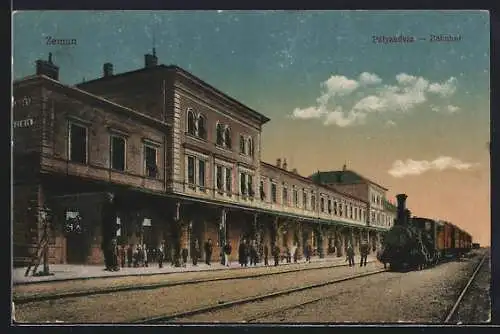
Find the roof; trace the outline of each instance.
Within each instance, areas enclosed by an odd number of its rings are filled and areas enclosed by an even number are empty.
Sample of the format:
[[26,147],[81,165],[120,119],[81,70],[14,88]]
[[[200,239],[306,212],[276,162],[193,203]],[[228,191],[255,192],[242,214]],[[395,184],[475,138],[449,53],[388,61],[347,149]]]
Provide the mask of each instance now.
[[127,115],[132,115],[156,125],[165,126],[169,126],[169,124],[160,120],[154,118],[135,110],[116,103],[99,96],[73,86],[69,86],[62,83],[45,75],[30,75],[30,76],[22,78],[18,80],[14,81],[13,86],[24,84],[35,83],[39,81],[43,82],[44,81],[52,85],[62,89],[73,92],[82,96],[90,98],[114,108],[122,111],[127,113]]
[[151,71],[168,70],[172,70],[183,75],[192,81],[202,86],[207,89],[211,90],[217,95],[221,96],[230,102],[242,108],[243,108],[253,116],[260,120],[262,124],[266,123],[270,121],[270,119],[264,115],[247,106],[211,85],[206,82],[193,74],[180,67],[176,65],[167,65],[161,64],[151,67],[147,67],[135,70],[98,78],[91,80],[75,85],[82,88],[92,83],[109,81],[113,80],[117,78],[121,78]]
[[315,185],[327,190],[352,199],[363,202],[363,203],[367,203],[368,202],[364,199],[338,190],[325,184],[320,184],[316,183],[310,178],[306,177],[294,172],[286,170],[275,165],[262,161],[261,160],[261,164],[279,171],[280,172],[296,178],[299,179],[304,182]]
[[376,183],[353,171],[349,170],[343,170],[341,171],[331,171],[321,172],[319,171],[309,176],[314,182],[325,184],[350,184],[369,183],[381,188],[387,191],[388,189]]

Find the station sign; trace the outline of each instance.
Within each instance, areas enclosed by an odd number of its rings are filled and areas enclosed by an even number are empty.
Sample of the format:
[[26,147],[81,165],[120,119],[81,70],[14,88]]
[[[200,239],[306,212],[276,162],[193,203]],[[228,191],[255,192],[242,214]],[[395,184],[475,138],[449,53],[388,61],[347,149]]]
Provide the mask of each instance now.
[[29,96],[25,96],[21,98],[13,101],[13,107],[25,107],[30,105],[32,101],[32,98]]
[[26,119],[15,121],[13,123],[13,128],[25,128],[30,127],[34,125],[34,121],[32,118],[28,118]]

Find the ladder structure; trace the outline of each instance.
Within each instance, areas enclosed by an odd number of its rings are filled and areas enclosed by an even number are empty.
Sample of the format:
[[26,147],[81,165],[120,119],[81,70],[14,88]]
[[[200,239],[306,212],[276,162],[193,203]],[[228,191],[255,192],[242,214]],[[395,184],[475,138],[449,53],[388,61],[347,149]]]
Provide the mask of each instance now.
[[33,271],[32,275],[35,275],[38,268],[48,249],[48,238],[46,233],[44,233],[44,235],[40,241],[38,245],[36,253],[33,256],[27,269],[26,268],[25,277],[29,276],[28,275],[32,267]]
[[[43,234],[38,244],[37,249],[30,262],[25,272],[25,278],[29,275],[30,270],[33,268],[32,275],[35,275],[38,268],[41,262],[47,260],[48,256],[49,243],[48,226],[49,220],[47,216],[48,210],[42,209],[44,214],[40,213],[41,217],[43,226]],[[44,274],[48,275],[48,264],[44,262]]]

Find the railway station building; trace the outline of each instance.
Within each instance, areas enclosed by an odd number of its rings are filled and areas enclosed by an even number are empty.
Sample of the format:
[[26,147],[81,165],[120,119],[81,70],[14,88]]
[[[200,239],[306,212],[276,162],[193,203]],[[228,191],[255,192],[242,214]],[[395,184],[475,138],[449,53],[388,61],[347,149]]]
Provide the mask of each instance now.
[[386,189],[350,170],[319,172],[307,177],[288,167],[285,157],[270,163],[261,160],[263,126],[271,119],[237,101],[180,67],[160,65],[154,51],[145,56],[144,68],[115,75],[111,63],[104,64],[102,77],[71,86],[59,82],[59,67],[50,59],[36,61],[36,74],[14,82],[13,125],[13,246],[15,266],[26,265],[33,255],[44,230],[42,212],[49,215],[49,262],[54,263],[99,264],[104,262],[101,247],[103,222],[101,212],[109,192],[116,200],[116,232],[120,244],[146,244],[148,248],[157,247],[164,239],[167,245],[180,244],[190,255],[196,242],[203,253],[203,243],[210,238],[214,243],[213,260],[218,260],[221,247],[228,241],[233,245],[232,260],[237,259],[237,247],[242,239],[255,240],[258,244],[277,245],[283,250],[296,244],[301,256],[305,245],[311,244],[315,256],[342,256],[349,241],[357,248],[361,239],[370,239],[374,252],[380,244],[382,235],[394,222],[396,210],[385,198]]

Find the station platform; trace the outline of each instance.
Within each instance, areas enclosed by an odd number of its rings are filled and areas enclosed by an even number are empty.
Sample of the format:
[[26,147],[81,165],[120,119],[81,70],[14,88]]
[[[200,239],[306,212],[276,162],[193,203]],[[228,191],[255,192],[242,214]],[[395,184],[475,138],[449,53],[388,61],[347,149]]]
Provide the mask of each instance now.
[[[46,276],[31,276],[32,271],[28,277],[24,276],[27,267],[14,268],[12,274],[12,285],[33,284],[39,282],[63,281],[111,277],[122,277],[138,275],[154,275],[185,272],[209,271],[226,270],[237,270],[246,267],[241,267],[237,261],[232,261],[229,267],[223,265],[218,262],[212,262],[210,266],[203,262],[199,263],[195,266],[191,263],[187,263],[185,267],[177,267],[173,266],[169,263],[160,268],[157,263],[153,263],[146,267],[126,267],[122,268],[118,271],[106,271],[103,265],[82,265],[60,264],[52,264],[48,267],[52,275]],[[345,257],[327,256],[323,258],[311,258],[311,263],[338,265],[347,264]],[[376,261],[376,255],[368,255],[367,261]],[[280,262],[279,266],[294,265],[293,261],[290,263]],[[264,263],[262,262],[253,267],[264,267]],[[356,264],[359,264],[360,256],[355,257]],[[299,264],[304,264],[305,260],[303,259],[297,262]],[[42,270],[44,266],[39,266],[38,271]],[[274,261],[269,261],[270,266],[274,264]]]

